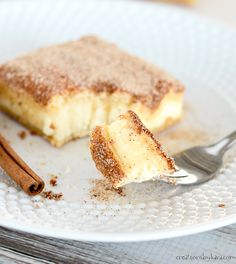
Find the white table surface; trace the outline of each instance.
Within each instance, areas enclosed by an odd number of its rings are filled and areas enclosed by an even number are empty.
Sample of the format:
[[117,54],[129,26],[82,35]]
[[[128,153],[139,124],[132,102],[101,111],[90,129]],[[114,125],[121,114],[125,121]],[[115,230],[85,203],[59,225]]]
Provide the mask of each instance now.
[[[118,244],[112,243],[95,243],[68,241],[41,237],[27,234],[5,229],[0,227],[0,264],[3,263],[105,263],[150,264],[193,263],[201,264],[202,263],[236,263],[236,224],[200,234],[177,238],[150,242],[130,243],[122,243]],[[216,21],[218,23],[222,23],[236,29],[236,0],[199,0],[197,4],[193,7],[185,7],[192,12]]]

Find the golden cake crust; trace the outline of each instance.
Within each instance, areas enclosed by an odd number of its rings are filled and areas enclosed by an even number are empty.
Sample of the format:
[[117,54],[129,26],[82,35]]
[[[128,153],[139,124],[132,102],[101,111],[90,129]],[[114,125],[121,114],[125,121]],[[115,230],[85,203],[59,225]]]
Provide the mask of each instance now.
[[104,131],[102,127],[98,126],[93,130],[93,131],[91,135],[90,145],[90,149],[92,157],[98,170],[106,177],[107,177],[114,187],[116,183],[120,181],[125,175],[119,163],[110,147],[111,142],[107,141],[106,137],[104,135]]
[[35,101],[46,106],[55,95],[70,94],[77,93],[85,89],[90,89],[98,93],[102,92],[113,93],[117,91],[121,91],[126,92],[132,95],[133,99],[141,102],[150,108],[156,108],[162,99],[171,89],[176,92],[181,92],[184,88],[180,82],[161,69],[123,51],[113,44],[108,43],[94,36],[86,36],[76,41],[72,41],[64,44],[43,48],[29,54],[10,61],[0,66],[0,81],[12,89],[22,89],[32,96]]
[[[113,143],[111,138],[110,141],[106,136],[106,132],[104,128],[98,125],[91,133],[90,145],[90,149],[92,157],[98,170],[111,182],[114,187],[118,186],[118,185],[124,177],[126,177],[125,173],[122,168],[122,166],[119,162],[111,148]],[[132,128],[139,134],[145,133],[149,137],[151,138],[156,147],[157,155],[161,155],[167,162],[169,171],[174,171],[176,170],[173,158],[168,157],[161,147],[161,145],[158,140],[156,140],[154,136],[143,124],[137,115],[133,111],[129,110],[126,115],[121,115],[120,118],[131,118],[132,122]]]

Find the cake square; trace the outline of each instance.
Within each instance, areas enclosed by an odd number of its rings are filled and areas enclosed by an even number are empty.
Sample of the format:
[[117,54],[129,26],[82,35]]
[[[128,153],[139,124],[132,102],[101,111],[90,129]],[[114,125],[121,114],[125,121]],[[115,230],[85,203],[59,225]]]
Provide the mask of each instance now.
[[169,126],[179,120],[182,114],[182,103],[184,88],[180,82],[163,70],[141,59],[131,55],[120,49],[115,45],[94,36],[86,36],[77,40],[63,44],[46,47],[7,62],[0,66],[0,108],[23,124],[46,138],[55,146],[59,147],[73,139],[85,136],[97,125],[110,123],[118,116],[128,110],[132,110],[138,114],[146,126],[153,131],[159,131]]

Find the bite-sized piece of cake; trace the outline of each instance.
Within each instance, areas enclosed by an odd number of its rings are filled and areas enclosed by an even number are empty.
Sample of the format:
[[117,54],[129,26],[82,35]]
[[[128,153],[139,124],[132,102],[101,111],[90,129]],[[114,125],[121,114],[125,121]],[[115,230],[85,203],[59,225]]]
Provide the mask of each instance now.
[[161,145],[154,137],[152,133],[145,127],[137,115],[133,111],[129,111],[125,114],[120,116],[113,122],[109,125],[98,126],[92,131],[91,135],[90,148],[92,156],[98,170],[106,177],[107,177],[115,188],[134,182],[142,182],[159,178],[163,175],[175,172],[175,165],[173,159],[167,156],[167,154],[162,150]]
[[59,147],[72,139],[88,135],[89,131],[97,125],[111,122],[119,115],[130,109],[139,114],[141,119],[150,130],[159,130],[165,128],[180,119],[182,112],[183,87],[181,83],[159,68],[150,64],[119,49],[116,45],[108,43],[94,36],[87,36],[75,41],[43,48],[24,56],[12,60],[0,66],[0,108],[14,117],[19,121],[44,136],[54,145]]

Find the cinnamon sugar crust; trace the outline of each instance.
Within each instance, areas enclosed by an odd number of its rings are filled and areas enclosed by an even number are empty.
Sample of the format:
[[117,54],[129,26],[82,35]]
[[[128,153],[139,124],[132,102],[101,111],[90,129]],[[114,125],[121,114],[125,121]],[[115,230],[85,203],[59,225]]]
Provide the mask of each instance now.
[[90,149],[92,157],[98,170],[106,177],[107,177],[112,184],[113,186],[122,179],[125,175],[124,171],[123,171],[119,162],[115,156],[110,146],[112,143],[111,141],[107,140],[104,129],[102,127],[98,126],[93,130],[93,131],[91,135],[90,145]]
[[126,92],[132,95],[133,99],[141,102],[150,108],[155,108],[169,91],[180,92],[184,90],[183,84],[161,69],[139,58],[132,56],[118,48],[117,46],[104,41],[94,36],[86,36],[76,41],[72,41],[64,44],[52,46],[40,49],[27,55],[12,60],[0,66],[0,81],[12,89],[23,90],[30,94],[36,102],[46,106],[55,95],[61,95],[67,93],[72,94],[87,89],[93,90],[98,93],[102,92],[113,93],[117,91],[121,91]]

